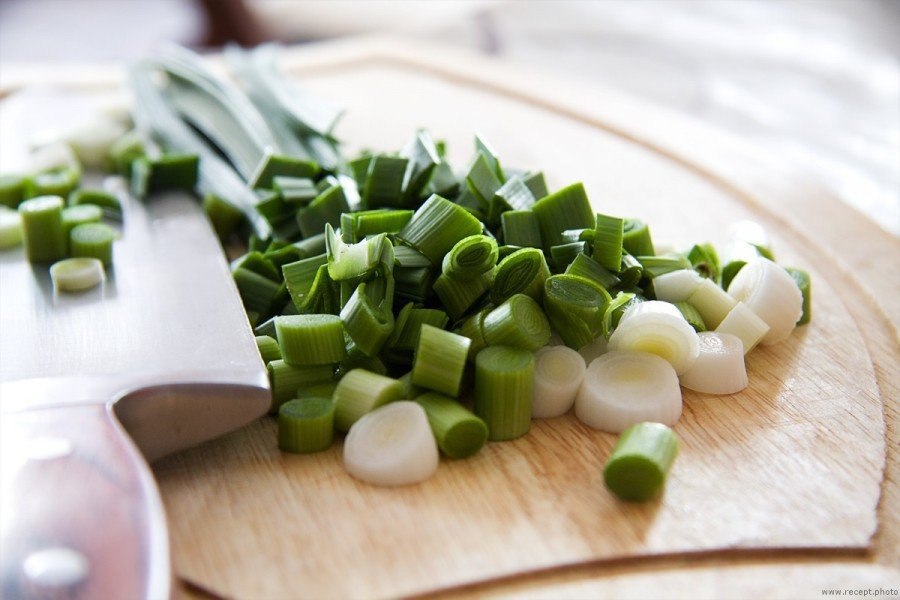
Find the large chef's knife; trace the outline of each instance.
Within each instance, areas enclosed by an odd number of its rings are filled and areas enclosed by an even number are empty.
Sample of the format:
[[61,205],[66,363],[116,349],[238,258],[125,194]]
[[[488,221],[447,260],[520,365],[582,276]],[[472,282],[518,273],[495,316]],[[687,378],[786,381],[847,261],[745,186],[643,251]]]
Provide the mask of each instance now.
[[[114,265],[104,286],[77,295],[54,293],[46,266],[28,264],[21,249],[0,253],[0,564],[3,597],[165,598],[171,594],[171,575],[164,513],[147,461],[240,427],[267,411],[270,400],[267,379],[222,250],[194,197],[176,192],[142,201],[125,201],[122,238],[114,243]],[[4,145],[10,148],[10,127],[48,109],[13,99],[3,102]]]

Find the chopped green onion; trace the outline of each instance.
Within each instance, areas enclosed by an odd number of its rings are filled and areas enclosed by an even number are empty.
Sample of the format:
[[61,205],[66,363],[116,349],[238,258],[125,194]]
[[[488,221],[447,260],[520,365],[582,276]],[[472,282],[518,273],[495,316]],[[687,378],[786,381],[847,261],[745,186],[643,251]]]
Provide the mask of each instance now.
[[486,159],[490,167],[496,175],[498,179],[501,183],[507,179],[494,150],[487,141],[482,138],[479,134],[475,134],[475,147],[476,153],[482,154]]
[[471,340],[466,337],[428,325],[422,325],[416,350],[412,373],[412,383],[453,397],[458,396]]
[[437,195],[433,195],[417,210],[410,221],[397,236],[430,259],[434,266],[440,265],[444,255],[461,239],[482,232],[482,225],[478,220],[459,206]]
[[809,274],[805,271],[800,269],[787,267],[785,269],[794,280],[801,292],[802,296],[802,314],[796,325],[804,325],[810,322],[812,313],[811,300],[811,283]]
[[636,256],[636,260],[641,264],[643,270],[643,274],[650,279],[677,271],[691,269],[691,262],[685,257],[681,255],[673,255],[671,256]]
[[708,243],[698,244],[691,247],[687,254],[687,257],[693,268],[700,276],[717,281],[719,277],[719,257],[714,247]]
[[382,375],[387,375],[388,371],[384,362],[377,356],[368,356],[351,341],[347,345],[347,357],[339,363],[336,375],[338,378],[342,377],[347,373],[355,369],[364,369],[368,371]]
[[407,246],[397,245],[394,249],[396,264],[401,267],[418,268],[424,267],[431,268],[432,264],[429,259],[416,250]]
[[325,226],[327,260],[329,275],[334,281],[342,281],[353,280],[373,274],[377,267],[383,263],[388,269],[393,269],[394,257],[390,242],[383,233],[354,244],[347,244],[337,235],[329,224]]
[[466,280],[449,277],[445,274],[440,275],[434,282],[433,289],[452,320],[457,320],[464,316],[490,288],[495,275],[489,271]]
[[456,332],[461,335],[468,337],[471,341],[468,356],[468,361],[474,361],[476,356],[483,348],[487,347],[487,342],[484,337],[484,332],[483,327],[484,319],[491,310],[490,308],[485,308],[470,317],[464,321]]
[[309,305],[312,293],[317,284],[322,285],[318,278],[321,266],[327,279],[327,258],[325,253],[321,254],[283,265],[282,272],[293,302],[298,309]]
[[409,371],[397,379],[403,385],[403,393],[402,397],[405,399],[414,399],[427,392],[427,390],[413,384],[412,381],[412,371]]
[[434,309],[414,308],[413,304],[409,303],[403,307],[396,317],[395,329],[385,345],[388,350],[388,358],[393,362],[412,364],[413,352],[418,345],[421,327],[427,324],[441,329],[445,328],[448,322],[448,317],[446,313],[440,310]]
[[306,397],[301,399],[290,400],[281,405],[278,412],[278,445],[280,449],[287,452],[303,454],[319,452],[327,449],[332,445],[334,436],[333,422],[334,418],[334,405],[330,398],[314,397]]
[[705,332],[707,328],[705,323],[701,315],[693,305],[688,302],[675,302],[673,304],[679,311],[685,319],[697,333]]
[[623,235],[624,219],[601,214],[596,215],[596,230],[593,245],[593,259],[603,267],[611,271],[618,271],[621,264],[623,245]]
[[504,346],[492,346],[480,351],[476,358],[475,387],[475,400],[474,411],[488,426],[490,440],[495,441],[509,440],[520,437],[529,431],[531,421],[534,374],[534,358],[531,351]]
[[263,157],[249,178],[249,187],[255,188],[273,189],[275,177],[310,178],[315,178],[319,172],[319,165],[312,161],[268,152]]
[[50,263],[66,257],[68,245],[68,241],[62,218],[62,214],[64,203],[62,198],[58,196],[39,196],[22,202],[17,209],[21,217],[26,257],[31,262]]
[[146,152],[142,136],[139,131],[133,130],[124,134],[112,144],[109,150],[108,156],[113,166],[115,172],[123,176],[129,176],[132,171],[132,161],[146,156]]
[[523,247],[542,248],[542,245],[539,222],[533,210],[513,210],[502,213],[500,218],[504,244]]
[[678,375],[684,373],[696,361],[699,351],[699,340],[697,334],[673,304],[660,301],[648,301],[631,306],[625,313],[609,339],[609,350],[628,350],[646,352],[658,355],[670,363]]
[[62,292],[81,292],[92,288],[102,283],[105,279],[105,274],[102,262],[95,258],[69,258],[54,263],[50,268],[50,275],[55,289]]
[[25,180],[24,185],[24,194],[25,198],[32,198],[50,195],[66,197],[78,186],[81,174],[80,170],[73,168],[63,168],[39,173]]
[[397,486],[413,484],[426,480],[436,472],[439,462],[438,448],[425,411],[419,404],[411,401],[399,401],[376,409],[363,416],[351,428],[345,440],[343,457],[345,469],[354,477],[362,481],[379,486]]
[[348,334],[354,342],[357,348],[367,356],[371,357],[377,354],[393,330],[394,320],[390,305],[377,305],[367,292],[367,283],[360,283],[340,313],[340,317]]
[[268,314],[270,308],[279,291],[279,283],[246,268],[238,268],[232,271],[232,276],[238,289],[239,294],[247,311],[253,311],[264,315]]
[[480,234],[476,234],[459,240],[446,255],[443,262],[443,275],[458,279],[469,279],[480,275],[491,270],[497,264],[498,252],[497,240]]
[[204,211],[218,237],[223,240],[230,236],[237,228],[244,218],[243,213],[237,208],[213,193],[208,193],[204,196],[202,206]]
[[356,243],[368,236],[383,233],[398,233],[412,217],[414,211],[397,209],[391,210],[381,209],[361,211],[349,213],[343,213],[341,217],[341,232],[343,236],[348,236],[350,242]]
[[548,189],[542,172],[537,172],[527,175],[523,180],[525,184],[531,192],[535,200],[540,200],[549,194]]
[[342,213],[350,211],[342,185],[333,185],[318,196],[307,206],[297,211],[297,221],[303,237],[309,237],[322,232],[326,224],[330,224],[334,226],[339,226]]
[[673,426],[682,413],[682,398],[677,375],[669,362],[654,354],[636,351],[612,350],[594,360],[587,368],[583,382],[576,397],[575,412],[577,418],[590,427],[612,433],[618,433],[639,422],[654,421]]
[[543,243],[545,248],[566,243],[561,232],[569,229],[590,228],[595,227],[595,216],[582,183],[577,183],[566,187],[537,201],[532,208],[539,221]]
[[607,290],[612,289],[620,283],[619,278],[614,274],[603,267],[595,260],[584,254],[578,254],[565,270],[565,274],[577,276],[585,278],[599,285]]
[[339,381],[329,380],[303,386],[298,389],[297,394],[297,398],[317,397],[332,398],[333,394]]
[[602,331],[603,318],[612,299],[605,289],[588,279],[573,275],[554,275],[545,280],[543,304],[552,327],[562,338],[565,344],[574,350],[578,350],[594,340]]
[[517,293],[485,316],[482,327],[485,340],[489,346],[502,345],[534,351],[547,344],[551,333],[550,325],[544,313],[540,307],[531,297]]
[[132,164],[132,193],[139,198],[144,198],[155,193],[171,190],[182,190],[191,191],[197,186],[199,172],[199,160],[197,154],[167,154],[155,159],[151,159],[144,157],[136,159]]
[[634,304],[643,301],[643,298],[633,293],[618,292],[609,305],[604,316],[602,331],[603,336],[607,339],[618,325],[622,316],[629,307]]
[[282,278],[280,272],[275,266],[262,252],[256,251],[250,251],[231,262],[230,269],[234,271],[241,268],[252,271],[276,282],[280,282]]
[[281,359],[268,362],[267,366],[272,394],[272,404],[270,412],[276,413],[282,404],[297,397],[298,390],[307,386],[330,381],[333,376],[333,369],[332,365],[300,366],[290,365]]
[[309,314],[305,315],[292,315],[276,317],[275,321],[276,335],[285,362],[292,365],[319,365],[336,363],[342,360],[346,355],[342,322],[339,316],[325,314]]
[[430,180],[434,171],[441,162],[439,152],[427,130],[418,130],[413,138],[403,149],[400,154],[409,159],[409,165],[403,183],[403,194],[405,203],[415,203]]
[[626,251],[633,256],[655,256],[655,252],[649,228],[643,221],[636,219],[625,219],[623,230],[623,246]]
[[435,167],[432,173],[431,178],[426,186],[422,191],[422,196],[428,196],[432,194],[436,194],[443,197],[451,197],[456,196],[460,188],[460,184],[449,163],[443,161]]
[[540,299],[543,293],[544,281],[551,275],[542,251],[535,248],[524,248],[514,252],[506,257],[499,263],[491,292],[491,299],[495,304],[499,304],[516,294],[525,294],[535,299]]
[[704,332],[699,334],[700,353],[693,366],[680,376],[680,384],[689,389],[704,393],[721,395],[737,393],[747,387],[748,381],[744,360],[743,342],[737,336],[720,332]]
[[404,180],[409,162],[409,158],[377,154],[371,162],[362,192],[363,207],[374,208],[385,206],[394,207],[402,207],[406,206],[402,193]]
[[623,254],[622,266],[617,276],[621,282],[615,288],[621,291],[641,291],[636,287],[640,282],[643,277],[643,268],[640,263],[634,257],[629,254]]
[[62,212],[63,226],[67,237],[73,228],[79,225],[87,223],[99,223],[103,216],[103,210],[98,206],[91,204],[82,204],[84,205],[67,206]]
[[399,267],[395,267],[394,271],[395,289],[395,294],[399,298],[424,304],[431,294],[433,285],[436,283],[433,269],[429,267],[409,268]]
[[7,250],[21,245],[23,240],[23,236],[22,217],[17,211],[8,209],[4,207],[0,207],[0,250]]
[[503,213],[510,210],[528,210],[534,205],[535,199],[530,190],[524,183],[520,176],[514,176],[507,180],[495,193],[489,202],[488,223],[493,226],[500,222]]
[[759,257],[748,262],[738,273],[731,282],[728,289],[728,295],[745,304],[769,326],[769,330],[761,340],[761,344],[774,344],[787,338],[803,315],[803,295],[791,275],[782,267],[766,258]]
[[268,363],[272,361],[281,359],[282,357],[280,348],[277,342],[273,337],[266,335],[257,335],[255,337],[257,348],[264,363]]
[[745,355],[751,351],[763,338],[769,331],[769,326],[747,306],[742,302],[738,302],[716,328],[715,332],[731,334],[739,338],[743,345]]
[[116,232],[109,226],[103,223],[95,222],[90,222],[77,225],[69,233],[70,253],[73,257],[98,258],[105,266],[110,266],[113,261],[113,243],[116,237]]
[[274,190],[278,192],[285,202],[294,205],[305,205],[312,201],[319,193],[313,179],[306,177],[274,176],[272,185]]
[[484,446],[488,437],[488,428],[484,421],[462,406],[454,399],[435,392],[429,392],[415,398],[415,402],[424,408],[429,424],[441,451],[450,458],[464,458],[475,454]]
[[546,346],[535,353],[534,382],[532,413],[532,418],[551,418],[565,414],[573,406],[576,395],[584,377],[586,367],[584,359],[580,353],[565,346]]
[[475,196],[483,206],[487,206],[490,201],[503,184],[492,167],[486,155],[478,152],[466,176],[466,183],[468,188]]
[[113,194],[101,189],[80,188],[71,192],[68,196],[68,206],[72,207],[84,205],[94,205],[100,207],[103,211],[105,216],[120,219],[122,214],[122,205],[118,198]]
[[26,177],[19,175],[4,175],[0,177],[0,205],[14,209],[18,208],[19,204],[25,199],[24,193]]
[[398,380],[358,368],[350,371],[343,376],[335,389],[333,397],[335,404],[335,428],[340,431],[347,432],[355,422],[368,413],[385,404],[400,400],[403,394],[403,386]]
[[641,502],[651,499],[659,494],[664,485],[667,474],[678,452],[679,443],[676,435],[670,428],[660,423],[644,422],[633,425],[624,431],[615,446],[604,468],[604,483],[615,495],[624,500]]
[[568,268],[573,261],[580,255],[584,255],[587,250],[587,242],[572,242],[564,244],[550,247],[550,253],[554,266],[557,271],[562,271]]
[[715,329],[727,315],[737,302],[710,279],[703,279],[688,299],[688,301],[699,313],[708,329]]

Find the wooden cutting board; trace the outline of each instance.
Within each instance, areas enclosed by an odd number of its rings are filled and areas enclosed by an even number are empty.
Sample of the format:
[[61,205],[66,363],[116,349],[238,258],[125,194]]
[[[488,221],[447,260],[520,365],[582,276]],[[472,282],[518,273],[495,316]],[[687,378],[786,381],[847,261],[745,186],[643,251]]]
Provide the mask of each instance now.
[[338,133],[349,149],[397,150],[417,126],[427,126],[436,138],[447,139],[454,164],[465,165],[476,130],[492,142],[505,164],[545,170],[552,188],[582,179],[598,211],[643,218],[651,224],[655,239],[683,245],[699,241],[724,242],[727,226],[741,219],[754,219],[769,230],[779,261],[810,270],[814,288],[814,319],[783,344],[756,350],[747,359],[751,387],[732,397],[712,397],[685,391],[685,413],[676,428],[683,445],[662,499],[644,506],[619,503],[603,488],[601,472],[616,436],[590,430],[570,416],[535,423],[530,434],[515,442],[493,443],[471,460],[443,461],[436,476],[420,486],[386,490],[359,484],[341,469],[341,444],[318,456],[292,456],[277,451],[274,421],[268,418],[238,432],[156,463],[155,469],[168,515],[176,570],[190,594],[250,597],[389,597],[424,594],[560,596],[820,597],[823,587],[899,587],[897,409],[900,306],[899,241],[789,168],[689,119],[611,91],[557,80],[551,76],[445,49],[378,39],[291,49],[283,67],[313,91],[348,107]]

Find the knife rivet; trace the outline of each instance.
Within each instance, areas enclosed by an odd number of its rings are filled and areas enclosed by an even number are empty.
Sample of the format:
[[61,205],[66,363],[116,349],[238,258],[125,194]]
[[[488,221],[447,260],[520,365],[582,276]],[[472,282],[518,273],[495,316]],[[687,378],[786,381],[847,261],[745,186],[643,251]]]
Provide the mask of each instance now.
[[33,553],[26,558],[23,565],[23,570],[26,577],[34,583],[43,587],[66,587],[71,586],[83,580],[88,575],[89,565],[87,558],[81,553],[68,548],[58,547],[43,550]]
[[51,460],[70,455],[74,451],[74,446],[71,440],[60,437],[40,437],[32,440],[27,444],[26,451],[27,458],[31,460]]

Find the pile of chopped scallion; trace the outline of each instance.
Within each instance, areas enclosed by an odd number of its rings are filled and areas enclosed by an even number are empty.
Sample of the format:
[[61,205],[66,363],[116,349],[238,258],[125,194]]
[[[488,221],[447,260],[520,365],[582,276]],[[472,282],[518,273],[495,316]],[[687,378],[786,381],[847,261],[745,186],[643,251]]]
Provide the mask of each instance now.
[[[227,248],[247,249],[230,266],[271,380],[273,413],[278,415],[278,445],[287,452],[307,453],[329,449],[336,431],[344,435],[344,465],[353,476],[377,485],[402,485],[425,480],[437,470],[440,452],[453,459],[474,455],[489,441],[513,440],[528,433],[532,418],[553,418],[569,412],[593,428],[622,435],[605,468],[606,485],[622,499],[645,500],[658,494],[679,445],[672,429],[682,411],[681,387],[712,394],[735,394],[748,385],[743,357],[758,344],[778,343],[810,318],[810,285],[807,273],[777,265],[762,232],[739,229],[724,261],[710,244],[702,243],[682,251],[659,252],[645,222],[595,212],[581,183],[550,191],[541,172],[506,166],[484,139],[476,136],[473,157],[461,172],[447,162],[445,144],[418,130],[399,152],[368,153],[346,160],[332,132],[341,112],[316,100],[278,74],[271,46],[251,51],[231,50],[227,54],[235,82],[215,75],[197,56],[178,48],[133,67],[130,76],[136,129],[109,146],[109,163],[129,177],[136,196],[195,183],[210,221]],[[11,206],[10,183],[3,179],[0,200]]]

